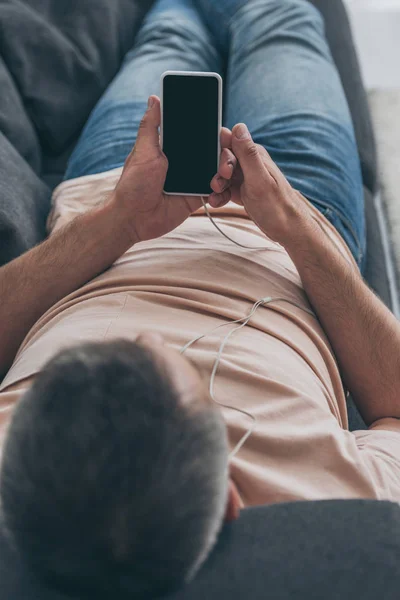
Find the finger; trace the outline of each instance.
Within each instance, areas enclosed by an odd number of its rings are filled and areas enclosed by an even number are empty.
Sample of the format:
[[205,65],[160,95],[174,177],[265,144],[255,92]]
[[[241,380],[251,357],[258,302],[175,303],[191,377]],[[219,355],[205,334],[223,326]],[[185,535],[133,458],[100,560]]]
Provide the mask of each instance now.
[[232,178],[235,168],[237,164],[237,160],[233,153],[225,147],[222,151],[221,156],[218,172],[211,181],[211,187],[215,192],[220,193],[226,189],[230,183],[230,179]]
[[218,174],[225,179],[230,179],[233,174],[237,164],[237,159],[231,150],[225,148],[222,150]]
[[259,145],[260,152],[262,157],[263,157],[265,163],[269,165],[274,166],[277,170],[278,168],[276,164],[273,160],[267,149],[266,150],[265,146]]
[[228,180],[224,178],[217,174],[214,177],[211,181],[210,186],[214,193],[221,193],[230,186],[230,180]]
[[286,180],[285,176],[274,161],[269,153],[264,146],[259,146],[261,156],[266,167],[269,173],[274,180],[278,183],[282,183]]
[[139,129],[135,144],[134,153],[146,156],[152,156],[156,153],[154,152],[161,153],[159,132],[158,129],[160,125],[161,117],[160,99],[155,95],[151,95],[148,100],[148,107],[140,123]]
[[221,130],[220,137],[221,147],[224,148],[232,148],[232,131],[226,127],[222,127]]
[[209,196],[208,203],[214,208],[219,208],[227,204],[231,199],[231,192],[229,188],[222,193],[220,194],[214,193]]
[[274,179],[277,184],[282,184],[286,182],[288,185],[288,182],[284,174],[280,169],[271,156],[268,151],[263,145],[257,144],[261,158],[268,172],[272,179]]
[[232,131],[232,149],[240,164],[245,180],[248,178],[254,181],[265,171],[259,148],[252,138],[245,124],[242,123],[235,125]]

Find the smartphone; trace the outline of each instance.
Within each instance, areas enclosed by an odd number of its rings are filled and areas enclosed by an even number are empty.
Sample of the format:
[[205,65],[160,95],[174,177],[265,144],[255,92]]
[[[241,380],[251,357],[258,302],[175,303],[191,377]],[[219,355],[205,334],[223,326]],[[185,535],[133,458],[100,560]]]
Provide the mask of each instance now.
[[178,195],[207,196],[212,193],[210,182],[218,170],[220,157],[220,135],[222,119],[222,78],[218,73],[210,72],[176,71],[165,71],[161,78],[161,119],[160,138],[161,146],[169,161],[169,165],[164,188],[164,194]]

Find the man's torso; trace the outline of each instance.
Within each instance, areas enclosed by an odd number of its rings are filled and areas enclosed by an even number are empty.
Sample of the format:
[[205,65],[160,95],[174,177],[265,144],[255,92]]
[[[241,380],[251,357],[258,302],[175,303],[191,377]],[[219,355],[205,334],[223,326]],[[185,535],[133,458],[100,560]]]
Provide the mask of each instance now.
[[[191,339],[220,325],[247,316],[256,301],[267,296],[281,299],[259,308],[247,326],[232,336],[225,348],[215,381],[215,397],[218,402],[243,409],[256,417],[258,426],[232,462],[232,473],[245,505],[273,502],[341,497],[373,497],[373,487],[358,460],[356,440],[348,430],[345,396],[334,356],[317,318],[305,312],[311,310],[294,265],[285,250],[265,237],[238,206],[229,205],[213,215],[228,235],[243,245],[266,250],[245,250],[220,235],[201,211],[167,236],[137,245],[120,258],[110,269],[55,305],[39,320],[26,337],[11,368],[0,389],[0,421],[5,429],[14,404],[46,362],[59,350],[79,342],[109,340],[120,337],[134,340],[142,329],[160,331],[171,346],[180,349]],[[80,211],[88,209],[110,190],[118,173],[112,172],[108,177],[94,176],[64,184],[55,194],[53,211],[49,221],[50,228],[58,228]],[[193,345],[187,352],[208,381],[221,341],[232,326],[227,325]],[[251,425],[250,417],[230,408],[221,408],[227,425],[231,447],[235,446]],[[349,259],[353,260],[344,243],[326,220],[311,206],[325,231]],[[296,303],[300,308],[282,299]]]

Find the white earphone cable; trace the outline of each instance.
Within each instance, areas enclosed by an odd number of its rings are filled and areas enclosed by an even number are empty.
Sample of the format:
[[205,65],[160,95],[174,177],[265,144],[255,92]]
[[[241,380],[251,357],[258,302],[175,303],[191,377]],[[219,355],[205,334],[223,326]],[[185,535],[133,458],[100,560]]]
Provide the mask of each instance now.
[[[229,237],[219,226],[215,221],[211,215],[204,199],[204,197],[201,197],[202,202],[206,213],[209,219],[216,229],[227,239],[232,242],[236,245],[242,248],[252,250],[262,250],[264,251],[269,249],[264,246],[265,247],[250,247],[243,245]],[[274,243],[276,245],[280,245],[275,242]]]
[[[305,308],[298,303],[284,298],[279,298],[265,297],[256,302],[247,316],[227,323],[224,323],[205,333],[198,336],[183,346],[180,352],[182,354],[195,343],[205,337],[209,336],[215,331],[226,326],[241,323],[238,327],[233,328],[224,338],[219,348],[213,367],[210,379],[209,392],[211,397],[215,403],[223,407],[232,409],[244,414],[253,420],[252,425],[234,448],[229,454],[229,460],[234,457],[255,429],[257,424],[257,418],[250,413],[242,409],[221,403],[215,399],[214,390],[215,377],[222,358],[223,351],[230,337],[235,333],[247,325],[260,306],[265,306],[273,302],[286,302],[297,307],[307,313],[316,318],[314,314],[311,310]],[[211,222],[222,235],[230,241],[243,248],[251,250],[269,250],[265,247],[254,248],[245,246],[237,242],[225,234],[215,222],[210,213],[202,196],[202,202],[206,213]]]

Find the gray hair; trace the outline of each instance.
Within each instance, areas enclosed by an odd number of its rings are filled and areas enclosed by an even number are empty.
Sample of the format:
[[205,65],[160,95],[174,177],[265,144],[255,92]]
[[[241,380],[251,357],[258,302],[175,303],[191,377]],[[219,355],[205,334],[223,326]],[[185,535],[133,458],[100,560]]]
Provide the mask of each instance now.
[[221,414],[212,404],[196,401],[189,404],[181,402],[166,373],[162,372],[149,352],[139,345],[124,339],[107,343],[91,343],[64,350],[49,362],[17,406],[5,442],[0,479],[0,488],[5,524],[17,547],[39,576],[49,584],[64,591],[99,597],[144,597],[173,590],[194,576],[214,545],[223,522],[228,492],[228,446],[225,426]]

